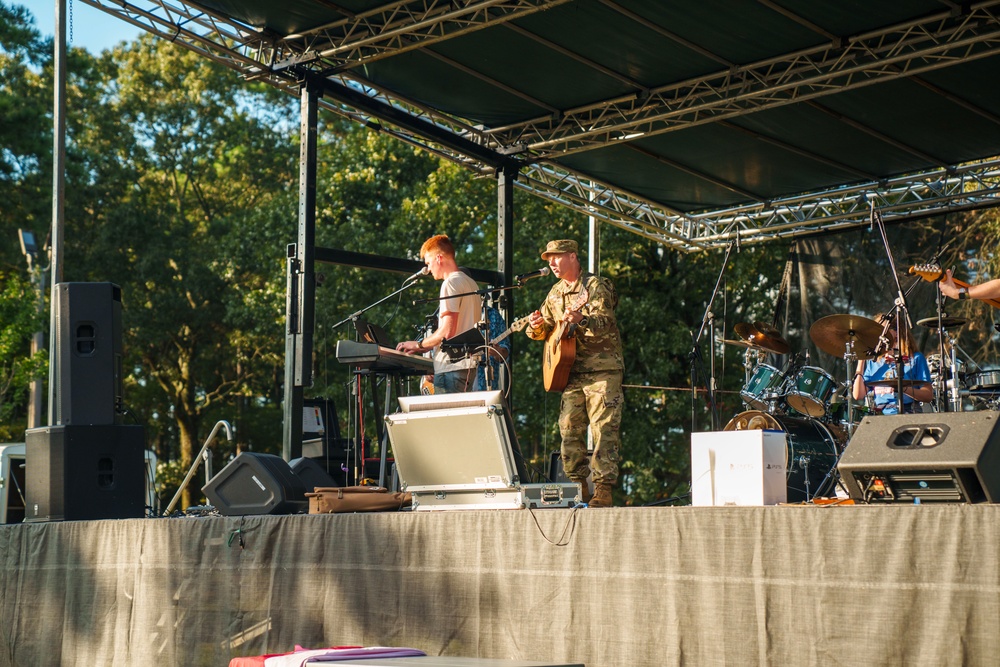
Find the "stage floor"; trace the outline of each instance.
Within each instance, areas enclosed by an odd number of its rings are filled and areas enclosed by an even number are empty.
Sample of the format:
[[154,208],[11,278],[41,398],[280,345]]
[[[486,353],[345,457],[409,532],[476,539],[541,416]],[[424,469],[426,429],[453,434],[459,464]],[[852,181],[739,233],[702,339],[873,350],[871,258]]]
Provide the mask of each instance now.
[[230,658],[336,645],[406,646],[434,655],[581,663],[588,667],[847,664],[950,665],[995,664],[1000,643],[1000,505],[925,505],[867,506],[688,507],[421,512],[378,514],[147,519],[0,526],[2,665],[226,665]]

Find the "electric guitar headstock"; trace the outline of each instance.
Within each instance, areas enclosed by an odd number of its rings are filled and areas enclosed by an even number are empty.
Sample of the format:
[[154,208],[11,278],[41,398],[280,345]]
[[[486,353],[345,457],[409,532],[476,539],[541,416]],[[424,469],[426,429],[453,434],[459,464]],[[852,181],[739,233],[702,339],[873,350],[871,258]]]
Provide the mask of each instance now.
[[494,345],[505,339],[513,333],[522,331],[527,325],[530,318],[530,315],[516,319],[508,329],[498,336],[490,341],[490,345]]
[[941,280],[945,274],[944,270],[939,265],[927,263],[911,266],[909,270],[909,274],[917,275],[927,282],[935,282]]

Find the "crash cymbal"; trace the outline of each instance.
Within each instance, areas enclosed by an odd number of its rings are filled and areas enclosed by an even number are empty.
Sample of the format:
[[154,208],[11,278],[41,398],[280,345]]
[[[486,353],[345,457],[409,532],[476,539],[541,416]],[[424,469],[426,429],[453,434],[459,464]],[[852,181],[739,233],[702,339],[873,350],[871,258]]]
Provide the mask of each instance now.
[[[893,378],[885,379],[868,381],[864,384],[869,387],[897,387],[900,380]],[[925,380],[904,379],[902,381],[902,385],[904,388],[918,385],[926,385],[931,383]]]
[[744,340],[756,346],[777,354],[786,354],[791,350],[789,345],[775,328],[762,322],[756,321],[752,324],[746,323],[738,323],[734,328],[737,334]]
[[844,357],[847,343],[853,341],[854,345],[854,353],[858,359],[868,359],[873,357],[883,327],[873,320],[857,315],[837,314],[824,317],[816,321],[810,328],[810,339],[822,350],[833,356]]
[[[941,321],[941,326],[944,328],[953,328],[962,326],[967,323],[967,318],[953,317],[943,317]],[[917,325],[933,328],[938,328],[938,317],[929,317],[917,321]]]

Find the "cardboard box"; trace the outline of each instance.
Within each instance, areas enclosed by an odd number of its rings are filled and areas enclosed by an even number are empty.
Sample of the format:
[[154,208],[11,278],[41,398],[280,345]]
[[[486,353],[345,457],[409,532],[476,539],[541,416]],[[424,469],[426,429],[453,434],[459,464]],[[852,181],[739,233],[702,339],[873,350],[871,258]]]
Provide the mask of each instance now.
[[786,463],[786,434],[780,431],[754,430],[692,433],[691,449],[692,465],[692,504],[698,506],[723,506],[727,505],[746,506],[772,505],[787,502]]

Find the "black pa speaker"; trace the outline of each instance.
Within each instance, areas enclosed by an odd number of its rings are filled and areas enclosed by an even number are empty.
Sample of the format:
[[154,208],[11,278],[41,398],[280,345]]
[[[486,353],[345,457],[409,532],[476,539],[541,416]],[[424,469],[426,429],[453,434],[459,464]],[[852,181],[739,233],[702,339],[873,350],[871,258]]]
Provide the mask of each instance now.
[[235,516],[271,514],[292,514],[307,509],[304,483],[281,457],[253,452],[242,452],[201,489],[207,499],[222,515]]
[[331,475],[328,474],[318,462],[310,458],[298,458],[292,460],[289,464],[291,470],[303,483],[306,492],[313,492],[315,488],[327,488],[340,486]]
[[27,430],[25,471],[26,485],[26,522],[139,518],[145,516],[146,486],[144,430],[141,425],[102,425],[104,426],[64,425],[50,426]]
[[858,427],[837,466],[852,498],[866,502],[991,502],[1000,502],[1000,434],[998,428],[1000,412],[992,411],[910,414],[866,417]]
[[72,283],[56,283],[54,293],[55,338],[53,342],[54,388],[54,414],[56,425],[103,425],[119,423],[122,410],[122,299],[120,286],[110,283]]

